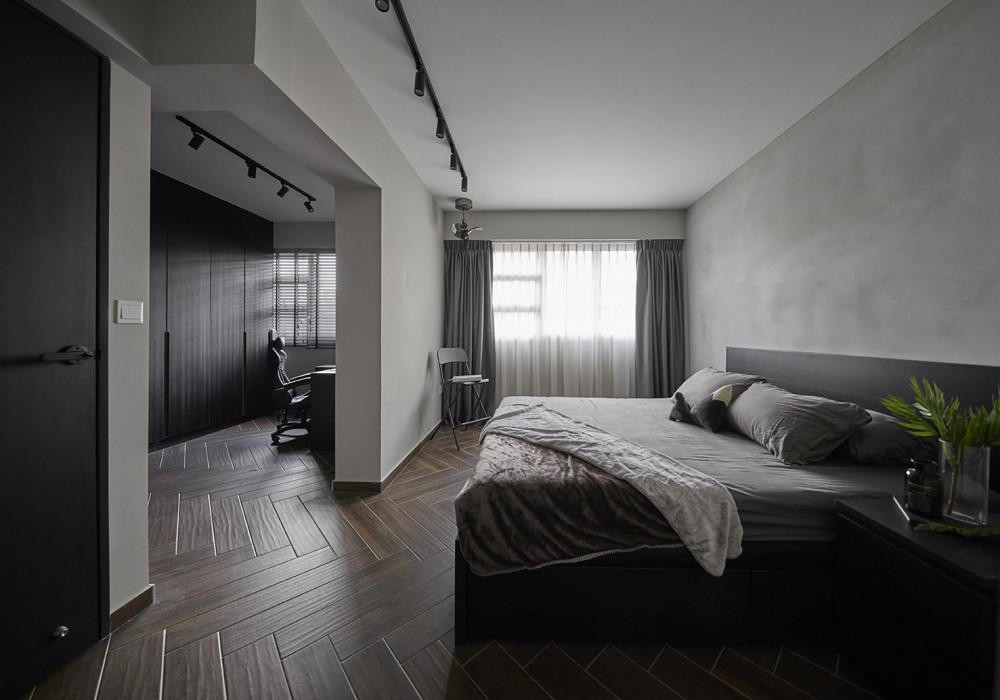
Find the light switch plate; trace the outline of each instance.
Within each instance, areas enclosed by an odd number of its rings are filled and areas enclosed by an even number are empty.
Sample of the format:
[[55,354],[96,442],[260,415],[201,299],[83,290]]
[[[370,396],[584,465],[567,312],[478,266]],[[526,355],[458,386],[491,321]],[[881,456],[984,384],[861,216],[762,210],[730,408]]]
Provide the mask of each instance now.
[[128,323],[133,324],[143,324],[143,302],[139,301],[134,301],[116,300],[116,311],[115,322],[122,324]]

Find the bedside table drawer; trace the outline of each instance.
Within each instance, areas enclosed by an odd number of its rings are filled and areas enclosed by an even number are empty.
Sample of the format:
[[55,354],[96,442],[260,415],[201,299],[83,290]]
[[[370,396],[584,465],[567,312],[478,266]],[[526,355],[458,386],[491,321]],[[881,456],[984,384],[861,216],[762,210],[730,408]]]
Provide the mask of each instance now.
[[848,610],[839,617],[838,641],[839,649],[854,662],[863,667],[878,685],[882,695],[887,699],[904,698],[908,700],[990,700],[991,696],[988,687],[976,686],[969,674],[952,666],[921,640],[899,626],[865,598],[848,592],[842,601]]
[[[993,648],[993,607],[990,600],[955,580],[943,572],[849,519],[841,516],[838,546],[838,587],[843,587],[847,599],[862,598],[898,627],[929,648],[955,668],[967,673],[976,685],[990,683]],[[894,633],[887,628],[888,643]]]

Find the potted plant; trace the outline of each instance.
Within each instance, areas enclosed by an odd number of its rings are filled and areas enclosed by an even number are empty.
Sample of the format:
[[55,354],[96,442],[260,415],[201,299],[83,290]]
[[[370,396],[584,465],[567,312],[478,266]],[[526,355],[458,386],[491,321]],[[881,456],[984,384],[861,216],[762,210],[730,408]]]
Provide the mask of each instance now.
[[938,438],[940,445],[940,466],[945,485],[945,514],[959,519],[982,524],[986,524],[988,512],[990,447],[1000,444],[1000,392],[993,397],[992,406],[961,407],[958,398],[947,399],[936,383],[911,377],[909,383],[914,395],[913,403],[893,394],[882,400],[886,409],[899,419],[902,427],[915,436]]

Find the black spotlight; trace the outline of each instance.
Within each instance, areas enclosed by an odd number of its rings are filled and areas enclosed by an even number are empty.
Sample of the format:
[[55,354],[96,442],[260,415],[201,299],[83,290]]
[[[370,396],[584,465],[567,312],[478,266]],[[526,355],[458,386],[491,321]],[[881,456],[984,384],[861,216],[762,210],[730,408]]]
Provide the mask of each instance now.
[[277,197],[283,197],[289,192],[289,188],[286,184],[282,182],[281,187],[277,193]]
[[247,161],[247,176],[250,178],[256,178],[257,172],[257,165],[251,161]]
[[454,171],[458,169],[458,164],[457,153],[453,150],[450,157],[450,169]]
[[375,5],[378,10],[384,13],[389,11],[390,7],[390,4],[388,0],[375,0]]
[[201,134],[196,132],[192,132],[192,137],[188,144],[192,149],[196,150],[202,145],[206,138]]
[[310,200],[307,200],[304,202],[304,206],[308,212],[313,213],[314,209]]
[[422,68],[417,70],[414,85],[414,94],[419,97],[424,96],[425,90],[426,74]]
[[445,132],[446,126],[443,117],[438,117],[437,121],[436,136],[437,138],[442,139],[445,137]]
[[463,174],[462,176],[461,187],[461,191],[463,192],[467,192],[468,190],[468,180],[467,175]]

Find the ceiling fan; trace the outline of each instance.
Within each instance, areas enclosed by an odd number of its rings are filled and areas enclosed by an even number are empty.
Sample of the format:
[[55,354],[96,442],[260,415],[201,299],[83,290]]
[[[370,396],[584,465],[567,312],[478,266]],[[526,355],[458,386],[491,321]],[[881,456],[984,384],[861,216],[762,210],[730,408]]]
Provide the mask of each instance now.
[[461,222],[453,224],[452,231],[454,236],[464,241],[468,240],[471,233],[484,230],[482,226],[470,228],[465,219],[465,212],[472,210],[473,204],[471,199],[462,197],[455,200],[455,205],[456,209],[463,212]]

